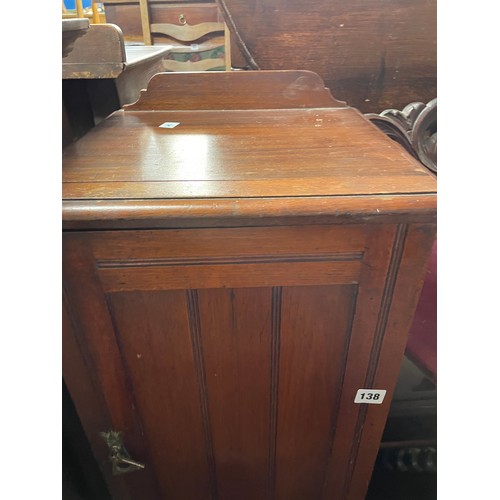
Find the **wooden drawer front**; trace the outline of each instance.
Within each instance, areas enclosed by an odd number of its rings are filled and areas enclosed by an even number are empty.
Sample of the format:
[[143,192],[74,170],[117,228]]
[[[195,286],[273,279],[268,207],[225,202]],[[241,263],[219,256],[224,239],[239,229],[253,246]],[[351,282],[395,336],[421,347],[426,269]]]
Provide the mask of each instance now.
[[[363,384],[378,353],[372,349],[381,339],[380,312],[387,304],[386,278],[399,231],[393,226],[371,228],[360,226],[328,226],[74,233],[64,236],[64,284],[73,326],[84,357],[101,392],[112,426],[123,432],[131,456],[148,464],[134,482],[129,478],[108,478],[109,482],[128,481],[132,499],[148,493],[148,499],[271,499],[293,500],[329,498],[325,485],[339,498],[348,490],[356,455],[365,415],[353,401],[355,393]],[[104,470],[108,466],[102,447],[99,459]],[[91,441],[99,430],[86,427]],[[378,410],[386,412],[386,402]]]
[[180,20],[181,15],[185,19],[186,24],[193,25],[205,22],[221,22],[223,19],[219,12],[216,4],[174,4],[166,5],[150,3],[150,23],[166,23],[179,25],[183,24]]
[[[183,15],[189,25],[205,22],[220,22],[224,20],[218,12],[217,5],[208,3],[190,4],[171,4],[163,2],[153,2],[149,1],[150,24],[157,23],[162,23],[179,24],[179,16]],[[122,30],[126,41],[142,42],[143,40],[139,2],[121,3],[105,2],[106,18],[107,22],[118,25]],[[161,37],[154,37],[153,42],[158,43],[162,43]]]

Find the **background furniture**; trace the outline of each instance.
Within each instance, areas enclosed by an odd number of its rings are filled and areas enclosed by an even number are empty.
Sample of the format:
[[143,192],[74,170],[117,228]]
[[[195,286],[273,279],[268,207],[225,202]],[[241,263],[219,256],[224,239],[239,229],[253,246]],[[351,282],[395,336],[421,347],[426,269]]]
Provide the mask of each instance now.
[[[206,22],[194,25],[189,25],[185,16],[182,13],[179,17],[179,24],[158,23],[150,26],[151,35],[165,35],[163,42],[170,43],[173,47],[163,61],[163,68],[167,71],[184,71],[231,70],[231,60],[230,35],[227,26],[224,22]],[[222,44],[220,39],[222,35]]]
[[[259,67],[266,70],[297,69],[311,70],[319,74],[336,97],[365,113],[378,113],[386,109],[402,109],[410,102],[428,102],[437,95],[436,73],[437,47],[437,0],[360,0],[354,3],[341,0],[316,0],[312,2],[285,2],[281,0],[219,0],[216,2],[196,2],[208,9],[214,5],[226,6],[238,32]],[[142,32],[138,0],[105,0],[105,8],[108,22],[116,23],[124,30],[125,37],[142,41]],[[173,6],[170,2],[163,0],[149,0],[152,22],[175,22],[162,19]],[[233,68],[248,67],[248,59],[237,44],[234,31],[231,27],[232,63]],[[191,2],[178,1],[178,5],[190,6]]]
[[167,44],[173,47],[165,61],[164,67],[166,71],[231,70],[231,51],[229,30],[216,4],[190,3],[176,3],[165,5],[161,12],[161,16],[157,16],[156,4],[147,0],[139,0],[139,10],[134,10],[132,3],[128,6],[130,10],[116,20],[128,27],[125,32],[129,31],[127,20],[135,15],[139,14],[143,35],[142,39],[145,45],[160,44]]
[[111,113],[126,104],[134,102],[139,96],[140,90],[146,87],[149,80],[156,73],[162,71],[162,59],[169,50],[169,46],[129,46],[124,44],[123,35],[119,27],[112,24],[92,24],[85,34],[76,39],[62,59],[62,80],[63,104],[69,126],[63,127],[64,138],[63,146],[84,134]]
[[62,21],[62,57],[65,57],[73,50],[75,41],[86,33],[90,27],[89,20],[85,18],[75,18],[73,19],[66,19]]
[[[77,0],[72,3],[67,0],[62,0],[62,19],[83,18],[91,19],[93,24],[105,23],[106,21],[104,10],[101,2],[90,1],[85,3],[81,0]],[[87,5],[91,9],[84,9]]]
[[224,20],[216,4],[212,1],[203,1],[193,2],[185,1],[171,2],[164,0],[150,0],[146,2],[142,0],[133,0],[125,2],[118,0],[112,0],[104,2],[105,9],[113,23],[118,25],[123,30],[125,42],[136,43],[153,44],[162,43],[162,38],[150,34],[150,25],[163,23],[180,25],[179,18],[184,18],[188,24],[194,25],[206,22],[223,22]]
[[[356,111],[333,99],[318,75],[303,71],[164,73],[154,76],[137,102],[118,111],[63,152],[64,378],[112,496],[121,500],[142,498],[299,499],[340,498],[363,499],[369,482],[434,237],[436,210],[435,177]],[[387,389],[382,405],[353,403],[359,389]],[[124,449],[113,448],[109,431],[120,431]],[[129,473],[113,475],[109,456]]]
[[[379,498],[394,499],[412,497],[431,500],[436,498],[437,482],[437,242],[434,243],[428,264],[424,282],[406,347],[404,360],[389,413],[367,500]],[[371,113],[364,115],[388,136],[402,146],[432,172],[437,174],[437,98],[426,104],[417,102],[408,104],[403,110],[389,109],[379,114]]]
[[433,172],[437,173],[437,97],[425,104],[421,102],[414,102],[409,104],[402,110],[392,109],[384,110],[380,114],[370,113],[364,115],[368,118],[387,135],[400,144],[412,155]]

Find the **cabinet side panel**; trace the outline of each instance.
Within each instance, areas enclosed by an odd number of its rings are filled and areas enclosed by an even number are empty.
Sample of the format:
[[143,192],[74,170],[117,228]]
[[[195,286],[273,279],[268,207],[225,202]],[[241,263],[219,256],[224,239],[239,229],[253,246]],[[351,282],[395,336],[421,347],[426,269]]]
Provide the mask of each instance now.
[[266,498],[268,464],[270,375],[272,316],[272,288],[244,288],[236,289],[198,290],[200,318],[200,325],[205,361],[208,401],[217,473],[218,496],[219,500],[252,500]]
[[435,237],[435,225],[409,225],[405,235],[405,244],[402,250],[395,280],[392,298],[387,315],[387,321],[379,350],[373,372],[369,375],[368,387],[387,390],[385,406],[380,405],[362,405],[366,414],[364,427],[358,443],[357,458],[352,474],[352,479],[348,482],[347,498],[353,500],[364,498],[369,484],[370,475],[379,447],[393,393],[397,380],[411,324],[425,275],[428,259]]
[[162,498],[183,500],[189,498],[194,500],[210,498],[210,477],[209,456],[211,452],[204,433],[203,411],[200,399],[203,390],[199,383],[193,345],[196,340],[191,337],[191,321],[185,291],[162,291],[158,292],[128,292],[109,294],[108,298],[120,346],[135,399],[143,423],[152,461],[162,490]]
[[320,498],[339,409],[342,380],[346,359],[357,288],[354,284],[338,286],[283,287],[280,344],[278,405],[276,447],[276,481],[274,498],[284,500],[296,500]]

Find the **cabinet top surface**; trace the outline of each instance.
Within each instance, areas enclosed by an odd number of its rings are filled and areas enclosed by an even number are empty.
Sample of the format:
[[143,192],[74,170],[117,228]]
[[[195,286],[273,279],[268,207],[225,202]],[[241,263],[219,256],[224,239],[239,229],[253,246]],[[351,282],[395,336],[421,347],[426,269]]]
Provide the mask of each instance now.
[[[322,196],[400,193],[424,193],[437,191],[435,177],[405,153],[400,146],[385,137],[353,109],[331,109],[219,111],[118,112],[63,152],[63,190],[65,199],[158,198],[293,196]],[[175,128],[160,128],[164,123]]]
[[239,199],[262,198],[275,199],[278,204],[284,198],[404,195],[433,195],[436,191],[436,177],[354,109],[331,104],[331,106],[281,109],[142,109],[136,105],[116,112],[86,135],[63,150],[63,197],[65,201],[88,200],[154,200]]

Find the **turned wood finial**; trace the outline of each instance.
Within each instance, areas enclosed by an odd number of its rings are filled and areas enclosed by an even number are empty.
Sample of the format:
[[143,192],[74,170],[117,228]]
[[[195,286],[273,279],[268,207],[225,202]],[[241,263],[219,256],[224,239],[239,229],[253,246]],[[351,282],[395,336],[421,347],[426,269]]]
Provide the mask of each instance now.
[[395,109],[389,109],[385,110],[379,114],[371,113],[364,115],[371,121],[381,130],[392,139],[404,147],[407,151],[424,165],[432,171],[437,173],[437,97],[426,104],[419,102],[414,102],[407,105],[402,111]]

